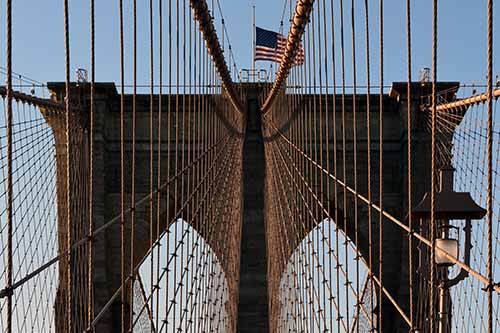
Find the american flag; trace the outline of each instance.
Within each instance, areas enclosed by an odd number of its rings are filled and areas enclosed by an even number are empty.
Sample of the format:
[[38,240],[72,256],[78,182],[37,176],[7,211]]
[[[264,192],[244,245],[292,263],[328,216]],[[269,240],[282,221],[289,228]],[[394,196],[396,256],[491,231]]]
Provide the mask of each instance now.
[[[268,30],[256,27],[256,39],[255,56],[255,60],[259,60],[272,61],[280,63],[282,58],[283,53],[286,45],[287,40],[282,34]],[[304,63],[304,50],[301,44],[299,47],[296,57],[295,61],[295,65],[300,65]]]

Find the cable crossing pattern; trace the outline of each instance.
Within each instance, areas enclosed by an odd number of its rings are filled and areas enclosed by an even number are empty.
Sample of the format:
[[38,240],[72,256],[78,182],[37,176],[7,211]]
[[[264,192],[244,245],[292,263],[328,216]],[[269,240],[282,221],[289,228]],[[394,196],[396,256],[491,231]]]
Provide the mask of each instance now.
[[[473,59],[485,81],[473,86],[466,82],[441,80],[442,68],[453,60],[440,54],[448,22],[441,18],[444,4],[436,0],[427,8],[432,17],[428,36],[417,31],[416,1],[407,0],[394,10],[388,1],[349,0],[285,0],[276,16],[287,43],[279,66],[266,82],[238,82],[240,68],[229,34],[235,37],[222,12],[229,4],[219,0],[115,0],[114,11],[103,16],[94,0],[88,0],[87,30],[75,32],[73,1],[66,0],[60,5],[64,51],[63,82],[42,82],[12,71],[21,64],[16,53],[19,8],[5,0],[2,78],[0,128],[0,332],[254,332],[257,326],[242,328],[238,318],[252,318],[270,332],[495,332],[500,330],[500,264],[497,253],[500,233],[500,116],[497,105],[500,94],[500,82],[494,83],[496,8],[491,0],[482,0],[484,28],[480,54],[485,59]],[[105,61],[97,46],[110,35],[115,43],[111,56],[118,73],[117,84],[98,81]],[[89,64],[90,78],[71,82],[72,61],[84,47]],[[418,82],[413,79],[418,52],[427,52],[433,64]],[[265,253],[266,271],[252,277],[246,258]],[[255,199],[247,170],[259,170],[263,187]],[[261,144],[264,161],[253,161],[243,154]],[[117,19],[116,31],[109,33],[100,26],[108,14]],[[397,23],[405,37],[395,53],[392,31]],[[431,50],[416,50],[415,41],[426,37]],[[263,325],[251,307],[266,306]],[[249,294],[263,303],[240,306]],[[304,48],[304,63],[295,62],[299,46]],[[400,81],[388,83],[396,72]],[[245,168],[243,163],[255,163],[254,168]],[[404,19],[393,20],[395,12]]]

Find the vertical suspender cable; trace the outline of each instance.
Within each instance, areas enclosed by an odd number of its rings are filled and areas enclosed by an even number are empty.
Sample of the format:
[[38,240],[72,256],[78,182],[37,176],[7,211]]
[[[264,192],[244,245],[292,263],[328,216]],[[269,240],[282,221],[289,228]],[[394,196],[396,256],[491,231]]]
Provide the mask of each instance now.
[[[150,310],[152,314],[154,311],[154,298],[153,296],[155,291],[154,272],[154,246],[155,246],[153,233],[154,213],[154,170],[154,148],[153,144],[154,140],[154,97],[153,99],[154,91],[154,58],[153,51],[154,53],[153,18],[153,0],[149,0],[149,25],[150,49],[149,47],[150,55],[150,106],[149,104],[150,112],[150,125],[149,123],[150,134],[149,151],[150,149],[149,184],[149,192],[151,193],[149,203],[149,245],[151,250],[150,257]],[[159,205],[156,209],[160,209]]]
[[430,274],[429,313],[430,319],[429,317],[430,332],[434,332],[434,310],[435,306],[434,302],[435,288],[435,227],[435,211],[436,197],[435,193],[436,181],[435,177],[436,169],[435,163],[436,157],[436,100],[437,64],[437,6],[438,2],[437,0],[433,0],[433,21],[432,62],[432,71],[433,75],[432,88],[432,109],[431,132],[431,207],[430,230],[431,251],[430,262]]
[[380,83],[379,106],[379,204],[380,208],[379,215],[379,290],[379,299],[378,303],[379,307],[379,315],[378,319],[379,323],[378,331],[383,333],[383,320],[382,316],[383,312],[383,267],[383,205],[383,97],[384,75],[384,31],[383,0],[380,0],[379,4],[380,44]]
[[[185,124],[186,116],[186,63],[185,59],[186,51],[186,0],[182,0],[182,20],[183,24],[182,27],[183,33],[181,37],[182,39],[183,56],[182,63],[182,114],[181,112],[182,120],[180,125],[182,138],[181,144],[176,147],[181,148],[181,158],[180,169],[183,169],[185,164],[186,144],[185,146],[186,128]],[[181,276],[178,286],[186,286],[183,282],[184,262],[184,249],[185,251],[184,240],[185,224],[183,221],[181,231],[182,237],[180,249],[181,250],[180,259],[180,268]],[[181,176],[181,198],[180,202],[184,204],[185,196],[185,175],[184,172]],[[180,293],[179,314],[182,318],[183,308],[183,289]],[[182,326],[181,328],[182,321],[179,322],[178,330],[182,332]],[[185,216],[183,220],[187,220]]]
[[[340,0],[340,21],[341,57],[342,97],[341,101],[342,107],[342,180],[345,184],[347,183],[346,174],[346,148],[347,150],[346,141],[346,122],[345,97],[346,93],[345,74],[345,65],[344,20],[344,11],[343,0]],[[344,244],[345,266],[346,277],[345,290],[346,310],[345,308],[347,326],[347,330],[350,331],[349,320],[349,312],[350,304],[348,296],[349,294],[348,284],[349,275],[348,240],[345,236]],[[347,190],[345,186],[343,186],[343,194],[342,198],[343,208],[343,226],[344,230],[347,230],[347,218],[345,213],[347,210]]]
[[[356,65],[356,53],[355,8],[355,0],[351,0],[351,23],[352,45],[352,64],[353,82],[352,105],[352,110],[353,118],[352,122],[353,130],[353,167],[354,189],[356,193],[358,192],[357,165],[357,151],[358,147],[357,142],[357,119],[356,100],[357,88]],[[356,291],[357,297],[356,302],[355,317],[359,322],[360,308],[360,287],[359,289],[360,281],[360,268],[359,264],[360,256],[360,252],[356,251],[355,257],[356,265]],[[358,249],[359,246],[359,234],[358,211],[358,196],[354,195],[354,210],[355,244]],[[359,324],[353,323],[356,327],[356,332],[359,332]]]
[[[157,146],[157,204],[156,202],[157,212],[156,239],[158,243],[157,246],[157,265],[156,270],[157,276],[160,276],[160,231],[161,209],[161,193],[160,189],[161,185],[161,168],[162,164],[161,162],[162,158],[161,154],[162,150],[161,148],[162,136],[162,116],[163,72],[163,31],[162,0],[158,0],[158,5],[159,43],[159,83],[158,106],[158,116],[157,139],[158,137]],[[158,280],[156,287],[156,300],[157,308],[159,305],[159,294],[160,296],[159,286],[160,282]],[[159,311],[157,311],[155,318],[155,327],[158,328],[159,322]],[[168,238],[168,233],[167,231],[165,238]],[[168,174],[166,178],[168,180]],[[166,228],[168,229],[168,224]],[[168,280],[167,276],[166,280]]]
[[[328,57],[327,34],[327,27],[328,23],[327,18],[327,10],[326,1],[322,0],[323,6],[323,27],[324,49],[325,86],[324,94],[325,112],[325,128],[326,158],[326,168],[330,173],[330,142],[329,113],[331,112],[329,108],[329,100],[328,96],[329,90],[329,76]],[[330,330],[333,331],[333,310],[332,303],[333,299],[332,290],[332,275],[331,252],[332,230],[333,220],[332,222],[331,201],[331,190],[328,178],[326,181],[326,196],[328,215],[328,223],[326,223],[328,227],[328,234],[329,242],[326,248],[328,249],[328,268],[329,296],[328,302],[329,312],[329,322],[328,322]],[[326,251],[324,246],[323,253],[325,254]],[[325,315],[326,313],[326,306],[325,308]],[[332,48],[332,54],[334,51]]]
[[367,151],[367,197],[369,205],[367,213],[368,233],[368,275],[370,286],[369,296],[370,298],[370,305],[369,309],[371,309],[370,314],[371,315],[370,322],[370,332],[374,329],[373,325],[374,321],[374,313],[373,290],[374,286],[373,279],[373,266],[372,221],[371,194],[372,196],[371,183],[371,133],[370,100],[371,85],[370,68],[370,49],[369,36],[370,38],[369,29],[369,11],[368,0],[364,0],[365,14],[365,22],[366,44],[366,83],[367,87],[366,96],[366,127],[367,133],[366,135],[367,139],[366,143]]
[[[187,139],[188,159],[187,164],[191,165],[192,150],[193,146],[191,142],[193,129],[191,126],[192,104],[192,56],[192,12],[189,7],[188,12],[189,20],[188,18],[189,39],[188,43],[189,47],[188,54],[189,61],[188,65],[189,71],[188,87],[187,91],[188,95],[187,112],[188,117],[187,122]],[[183,309],[183,316],[186,315],[186,322],[187,320],[187,309],[192,308],[192,298],[195,281],[194,279],[194,260],[191,259],[194,252],[194,233],[190,232],[188,236],[187,247],[188,249],[192,249],[189,255],[188,263],[191,261],[191,266],[189,270],[188,265],[186,263],[187,277],[187,281],[190,281],[189,276],[189,272],[191,272],[191,285],[186,290],[186,306],[184,311]],[[190,170],[187,175],[187,197],[191,197],[192,173]],[[187,208],[187,216],[190,217],[192,213],[192,203]],[[185,2],[183,6],[187,6]]]
[[487,15],[487,87],[488,91],[487,114],[487,187],[487,268],[488,286],[487,291],[488,295],[488,326],[487,328],[489,333],[493,332],[493,248],[493,188],[493,104],[493,0],[488,0]]
[[409,288],[409,306],[411,330],[415,330],[414,323],[414,304],[413,259],[413,223],[411,211],[412,209],[412,132],[411,89],[411,83],[412,77],[411,68],[412,70],[411,57],[411,0],[406,0],[406,14],[407,52],[407,129],[407,174],[408,182],[407,187],[408,197],[408,201],[407,205],[408,209],[408,227],[409,225],[408,242]]
[[66,184],[66,189],[67,219],[66,224],[67,230],[66,247],[68,251],[66,288],[67,294],[67,305],[66,310],[67,316],[67,324],[68,332],[72,332],[72,294],[71,257],[72,229],[72,178],[71,155],[72,151],[71,142],[71,129],[70,96],[70,61],[69,28],[69,0],[64,0],[64,25],[65,47],[65,75],[66,79],[65,86],[65,101],[66,123],[66,175],[67,179]]
[[90,94],[90,131],[89,174],[89,188],[88,192],[89,202],[89,209],[88,234],[90,234],[88,248],[88,267],[87,290],[87,303],[88,321],[87,326],[93,331],[92,323],[94,318],[93,299],[93,239],[92,237],[94,228],[93,218],[94,214],[93,205],[93,198],[94,161],[94,124],[95,102],[95,38],[95,0],[90,0],[90,51],[90,69],[91,73]]
[[[167,118],[167,162],[166,160],[167,168],[167,179],[170,179],[171,169],[171,108],[172,100],[171,96],[172,92],[172,40],[171,36],[172,30],[172,0],[168,0],[168,76],[168,95]],[[167,209],[166,220],[167,224],[166,245],[165,252],[166,258],[169,258],[170,252],[170,229],[168,225],[170,223],[171,217],[170,210]],[[169,268],[166,264],[167,278],[165,284],[165,303],[168,308],[169,302],[169,273]],[[166,311],[164,321],[167,333],[169,329],[168,312]],[[170,187],[167,189],[166,198],[167,205],[169,205],[171,200],[170,195]]]
[[120,229],[121,273],[121,284],[122,288],[121,293],[120,319],[121,325],[121,332],[124,333],[125,321],[125,297],[126,291],[124,287],[125,281],[125,222],[125,164],[124,125],[124,109],[125,105],[124,100],[125,89],[124,76],[124,35],[123,0],[119,0],[120,24],[120,82],[121,87],[120,104],[120,208],[121,212],[120,217]]
[[[318,14],[317,18],[318,38],[318,53],[319,95],[319,130],[320,128],[319,139],[320,145],[319,162],[322,166],[324,163],[324,143],[325,139],[323,134],[324,130],[323,123],[323,115],[327,116],[328,109],[324,110],[323,81],[323,69],[322,58],[323,54],[322,41],[322,37],[326,36],[321,34],[321,28],[326,28],[326,22],[322,20],[321,4],[322,2],[318,0],[317,9]],[[322,283],[319,289],[323,291],[322,296],[322,305],[320,304],[322,310],[324,321],[324,330],[328,332],[327,323],[327,307],[326,303],[327,299],[326,292],[328,280],[325,275],[326,265],[326,259],[325,250],[326,246],[325,227],[330,221],[326,222],[320,217],[324,213],[320,210],[318,219],[321,224],[321,233],[324,237],[321,237],[321,248],[318,236],[316,253],[322,253],[322,265],[319,264],[319,255],[318,258],[318,266],[322,266]],[[324,204],[324,198],[326,195],[324,186],[325,176],[322,171],[319,176],[320,178],[320,189],[321,197],[320,202]],[[318,281],[320,269],[318,269]]]
[[[135,209],[136,173],[136,124],[137,102],[137,0],[133,0],[133,89],[132,112],[132,136],[131,140],[132,145],[131,174],[130,217],[130,258],[129,281],[130,285],[129,286],[130,290],[128,302],[129,308],[129,328],[132,329],[133,323],[134,281],[135,272],[134,267],[135,235],[136,213]],[[125,285],[121,287],[126,290]]]
[[[336,108],[336,94],[337,90],[336,83],[336,67],[337,69],[335,58],[335,31],[334,8],[334,1],[331,0],[330,7],[330,15],[332,19],[331,27],[332,45],[332,83],[333,87],[332,104],[332,109],[333,147],[333,172],[335,177],[338,177],[337,170],[337,131]],[[336,253],[339,253],[339,235],[340,231],[339,226],[339,218],[337,182],[335,181],[333,185],[334,199],[334,211],[335,233],[335,249]],[[335,267],[336,275],[336,297],[339,302],[340,300],[340,265],[338,261]],[[337,308],[337,330],[340,332],[341,316],[340,308]]]
[[[175,129],[174,138],[175,142],[174,147],[176,147],[174,154],[174,174],[177,174],[178,170],[179,150],[179,120],[179,78],[180,74],[179,67],[179,22],[180,18],[179,7],[179,0],[176,0],[175,5],[176,9],[175,13],[176,25],[176,52],[175,56],[176,62],[175,73],[176,71],[175,96],[175,108],[174,113],[175,121],[174,125]],[[174,216],[174,243],[176,247],[173,257],[173,286],[177,286],[177,271],[178,263],[177,258],[178,230],[179,223],[177,221],[178,216]],[[180,206],[178,192],[179,194],[179,179],[177,179],[174,184],[174,208]],[[174,291],[171,302],[173,305],[173,328],[175,331],[176,305],[176,294]]]
[[6,199],[7,221],[7,270],[6,275],[7,279],[7,283],[6,287],[8,292],[7,299],[7,332],[12,333],[12,304],[13,292],[11,289],[13,277],[13,236],[13,200],[12,167],[12,157],[13,153],[12,148],[12,70],[12,0],[6,0],[6,32],[7,30],[6,58],[7,62],[6,66],[7,72],[6,88],[7,106],[6,124],[7,146],[7,195]]

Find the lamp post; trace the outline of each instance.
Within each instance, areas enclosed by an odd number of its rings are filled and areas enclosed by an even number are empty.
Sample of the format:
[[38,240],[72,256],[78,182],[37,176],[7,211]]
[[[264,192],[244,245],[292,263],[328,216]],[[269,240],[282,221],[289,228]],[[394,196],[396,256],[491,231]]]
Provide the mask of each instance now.
[[[446,255],[450,255],[458,259],[460,255],[460,246],[458,240],[450,235],[450,230],[455,229],[459,232],[459,228],[451,224],[460,220],[465,222],[464,230],[465,234],[463,261],[466,265],[470,265],[470,253],[472,248],[471,237],[472,225],[471,221],[482,219],[486,213],[486,210],[477,205],[472,198],[469,192],[456,192],[453,190],[454,176],[454,168],[448,165],[440,169],[440,188],[435,194],[435,207],[434,214],[435,218],[438,222],[438,238],[432,240],[436,248],[435,263],[430,263],[431,265],[436,264],[440,269],[441,275],[438,280],[439,288],[439,312],[438,333],[451,333],[451,315],[449,305],[451,301],[449,289],[468,277],[469,274],[463,267],[456,276],[450,279],[448,275],[448,268],[454,265],[456,260],[450,258]],[[412,217],[422,220],[430,220],[431,212],[430,192],[427,192],[420,203],[412,210]]]

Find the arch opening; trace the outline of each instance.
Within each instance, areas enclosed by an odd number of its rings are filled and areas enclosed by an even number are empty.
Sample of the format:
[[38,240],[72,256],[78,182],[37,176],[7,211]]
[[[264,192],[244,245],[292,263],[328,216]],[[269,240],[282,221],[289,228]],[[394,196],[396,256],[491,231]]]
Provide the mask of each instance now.
[[229,286],[221,263],[215,252],[201,235],[190,225],[182,219],[177,219],[163,234],[158,241],[158,246],[153,247],[153,253],[148,254],[139,268],[137,276],[134,282],[134,298],[133,311],[137,329],[160,331],[206,331],[229,332],[231,326],[228,309],[229,299]]
[[293,252],[281,277],[279,293],[279,302],[280,308],[278,332],[300,331],[317,332],[343,332],[352,330],[359,326],[359,332],[368,332],[370,328],[370,320],[376,320],[372,313],[376,303],[376,295],[368,277],[368,270],[366,265],[353,247],[353,242],[340,230],[336,226],[332,219],[324,219],[318,226],[308,233]]

